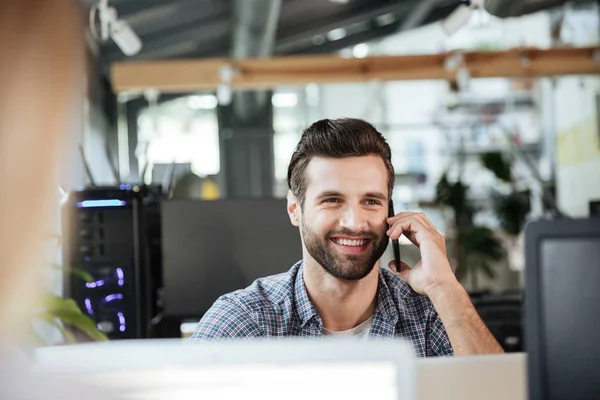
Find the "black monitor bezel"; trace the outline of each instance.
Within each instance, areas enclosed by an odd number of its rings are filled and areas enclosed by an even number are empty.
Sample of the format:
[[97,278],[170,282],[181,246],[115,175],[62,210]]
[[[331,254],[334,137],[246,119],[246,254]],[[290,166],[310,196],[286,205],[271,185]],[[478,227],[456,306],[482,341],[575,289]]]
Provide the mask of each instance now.
[[548,387],[546,365],[546,339],[542,328],[544,320],[544,314],[540,277],[541,270],[540,247],[543,240],[551,238],[596,237],[600,236],[600,218],[582,219],[546,220],[531,221],[526,225],[524,234],[525,242],[525,311],[524,315],[525,341],[525,347],[527,354],[528,392],[530,400],[540,400],[548,398]]

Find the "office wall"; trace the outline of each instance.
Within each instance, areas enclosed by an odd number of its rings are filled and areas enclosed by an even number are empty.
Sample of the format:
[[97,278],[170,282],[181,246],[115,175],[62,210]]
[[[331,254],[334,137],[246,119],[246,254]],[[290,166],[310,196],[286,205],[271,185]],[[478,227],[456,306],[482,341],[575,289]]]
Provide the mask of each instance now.
[[599,117],[598,111],[599,105],[598,97],[600,93],[600,78],[590,76],[562,78],[556,82],[555,97],[555,108],[557,172],[557,199],[559,207],[567,214],[574,217],[586,217],[589,212],[589,200],[600,200],[600,134],[598,125]]
[[114,185],[116,182],[111,164],[111,159],[117,158],[116,150],[116,146],[111,146],[110,141],[115,133],[114,128],[110,123],[100,107],[100,105],[92,101],[87,101],[84,108],[84,116],[83,137],[84,149],[89,166],[95,182],[96,186]]
[[[600,161],[599,112],[600,76],[574,76],[557,79],[554,85],[554,121],[556,136],[556,161],[557,201],[563,212],[574,217],[586,217],[589,213],[589,200],[600,200]],[[598,7],[589,9],[571,10],[565,13],[560,36],[562,41],[575,46],[588,46],[597,45],[600,41],[600,25]]]

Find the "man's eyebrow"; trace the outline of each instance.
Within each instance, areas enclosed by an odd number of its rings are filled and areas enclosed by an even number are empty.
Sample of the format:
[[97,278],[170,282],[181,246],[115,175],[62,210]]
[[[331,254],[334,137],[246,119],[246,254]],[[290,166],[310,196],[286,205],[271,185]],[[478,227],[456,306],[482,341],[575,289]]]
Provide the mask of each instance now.
[[[386,201],[388,197],[384,194],[380,192],[365,192],[362,197],[365,198],[377,199],[379,200]],[[318,198],[333,197],[345,197],[341,192],[335,191],[325,191],[320,193],[317,197]]]
[[380,192],[368,192],[364,194],[364,197],[381,200],[383,201],[387,200],[387,196],[384,194]]
[[317,198],[332,197],[344,197],[342,193],[337,191],[323,191],[325,192],[321,192],[317,197]]

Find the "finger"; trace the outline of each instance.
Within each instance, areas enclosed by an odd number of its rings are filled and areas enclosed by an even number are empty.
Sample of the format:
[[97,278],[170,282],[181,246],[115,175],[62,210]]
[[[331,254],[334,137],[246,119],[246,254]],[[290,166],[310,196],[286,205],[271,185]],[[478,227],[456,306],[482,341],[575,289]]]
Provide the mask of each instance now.
[[408,280],[408,276],[412,270],[410,266],[402,261],[400,261],[400,268],[399,270],[396,266],[396,261],[392,260],[388,265],[392,271],[393,271],[398,275],[403,278],[403,279]]
[[429,228],[429,231],[432,235],[437,244],[441,245],[445,251],[446,247],[446,243],[445,239],[441,233],[437,229],[424,213],[421,212],[417,213],[416,212],[414,217],[420,221],[422,225]]
[[400,212],[393,216],[388,218],[388,220],[387,218],[388,224],[392,225],[395,221],[401,218],[416,214],[415,212]]
[[[414,212],[412,215],[407,216],[397,219],[392,227],[388,230],[388,234],[392,240],[396,240],[402,233],[415,245],[420,246],[422,242],[428,238],[430,238],[437,242],[441,235],[435,228],[428,223],[423,222],[422,218],[417,216]],[[401,230],[397,228],[401,226]]]
[[396,223],[401,222],[409,221],[422,226],[425,228],[429,228],[433,230],[436,230],[432,223],[429,220],[423,213],[417,213],[411,212],[413,213],[400,213],[394,217],[388,218],[388,224],[392,225]]
[[391,241],[392,240],[398,240],[403,233],[412,243],[413,243],[418,246],[419,246],[418,241],[416,238],[416,236],[415,232],[409,231],[404,229],[404,227],[400,224],[396,223],[389,229],[387,233]]
[[413,215],[397,220],[388,231],[389,238],[396,241],[402,233],[415,245],[419,246],[421,241],[420,237],[422,237],[432,233],[430,227],[422,223],[421,220]]
[[415,217],[419,219],[423,224],[428,226],[433,230],[437,231],[437,230],[428,218],[423,212],[419,212],[417,213],[416,213]]
[[411,268],[409,265],[402,261],[400,261],[400,270],[397,269],[395,260],[393,260],[389,262],[388,265],[392,270],[398,273],[400,273],[407,270],[410,270]]
[[390,239],[392,240],[396,240],[401,236],[404,231],[403,227],[400,225],[396,223],[389,228],[387,232],[386,232]]
[[403,212],[387,219],[388,225],[392,225],[399,220],[412,219],[419,221],[423,225],[435,231],[438,231],[435,227],[423,212]]

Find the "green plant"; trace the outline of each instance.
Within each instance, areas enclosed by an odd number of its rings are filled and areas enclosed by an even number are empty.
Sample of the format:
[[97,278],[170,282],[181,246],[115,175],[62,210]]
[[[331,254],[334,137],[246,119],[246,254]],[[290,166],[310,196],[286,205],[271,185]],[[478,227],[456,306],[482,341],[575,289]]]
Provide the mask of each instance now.
[[458,279],[463,280],[468,273],[471,278],[471,284],[473,291],[478,288],[477,275],[478,271],[492,279],[496,277],[494,265],[505,257],[505,251],[500,241],[489,228],[475,225],[474,219],[477,209],[468,198],[468,187],[460,179],[454,182],[450,182],[445,172],[436,185],[436,203],[441,206],[452,210],[453,230],[453,245],[449,252],[456,261],[457,265],[455,272]]
[[501,228],[508,234],[514,237],[520,234],[523,228],[530,210],[529,192],[524,192],[517,190],[515,180],[512,174],[513,166],[511,161],[500,152],[489,152],[481,155],[481,161],[484,167],[491,171],[500,181],[508,185],[509,189],[509,193],[501,193],[496,190],[492,193],[494,211],[499,221]]
[[[32,317],[33,320],[41,321],[57,328],[67,343],[74,343],[76,339],[72,330],[76,330],[84,334],[94,341],[104,341],[108,340],[107,336],[97,328],[95,321],[87,315],[83,313],[74,300],[68,298],[64,298],[50,292],[42,293],[38,304]],[[86,271],[76,268],[67,268],[51,262],[46,262],[48,266],[63,273],[72,273],[77,279],[81,279],[87,282],[93,281],[93,277]],[[50,234],[49,238],[57,241],[57,251],[60,247],[62,242],[61,236],[54,234]],[[34,329],[32,332],[35,341],[44,345],[46,341],[37,334]]]
[[[33,318],[47,323],[57,328],[67,342],[72,343],[76,341],[75,336],[69,328],[73,328],[85,334],[94,341],[103,341],[108,340],[105,334],[98,329],[94,320],[82,312],[73,299],[63,298],[51,293],[45,293],[41,298],[38,310],[33,316]],[[38,341],[45,342],[38,335]]]
[[483,166],[489,170],[494,173],[497,178],[504,182],[509,183],[513,181],[512,176],[512,167],[510,162],[508,162],[500,152],[486,152],[488,153],[483,153],[480,157]]
[[[474,216],[479,211],[473,204],[468,195],[469,187],[462,182],[460,178],[454,182],[450,182],[445,172],[436,186],[436,202],[441,206],[451,209],[453,213],[453,221],[454,239],[451,253],[457,263],[456,274],[459,279],[464,279],[467,274],[471,277],[471,286],[473,290],[477,290],[477,273],[479,272],[491,279],[496,277],[495,265],[506,258],[506,250],[498,237],[491,229],[474,224]],[[529,193],[518,190],[516,181],[513,175],[513,162],[501,152],[489,152],[481,155],[480,160],[483,166],[494,174],[502,185],[495,186],[492,190],[492,208],[502,230],[513,239],[522,232],[527,216],[530,212]],[[504,186],[504,191],[499,190],[498,186]]]
[[[502,245],[492,230],[486,227],[476,226],[468,227],[462,229],[461,245],[465,255],[466,271],[479,271],[489,278],[494,279],[497,275],[494,266],[497,261],[503,259],[506,255]],[[476,281],[476,274],[472,273],[470,278],[475,279],[474,289],[477,286]]]

